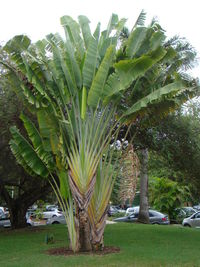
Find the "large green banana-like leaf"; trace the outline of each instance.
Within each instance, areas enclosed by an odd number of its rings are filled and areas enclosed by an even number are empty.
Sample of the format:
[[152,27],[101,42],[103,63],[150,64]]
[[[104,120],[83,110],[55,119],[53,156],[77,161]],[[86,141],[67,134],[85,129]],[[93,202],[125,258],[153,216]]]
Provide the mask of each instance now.
[[145,55],[136,59],[126,60],[122,60],[117,63],[114,65],[116,69],[116,73],[113,73],[108,79],[103,91],[104,101],[104,103],[108,103],[110,99],[110,97],[119,92],[126,89],[131,85],[133,81],[145,74],[145,72],[157,62],[165,56],[166,52],[165,48],[159,47],[156,52],[153,52],[148,55]]
[[61,56],[60,50],[57,46],[53,39],[54,39],[54,35],[48,35],[47,38],[52,48],[53,56],[53,60],[49,62],[50,68],[53,75],[53,78],[59,89],[60,98],[64,106],[69,100],[69,98],[70,92],[72,96],[76,89],[76,85],[75,82],[73,82],[70,74],[62,55]]
[[35,150],[35,151],[43,162],[47,165],[49,170],[53,170],[55,166],[53,162],[53,158],[51,153],[49,151],[47,152],[44,147],[45,144],[44,144],[39,132],[35,126],[29,118],[22,113],[20,116],[23,122],[29,137],[32,143]]
[[99,23],[98,23],[94,32],[93,35],[96,40],[99,41],[100,32],[100,28],[101,24]]
[[21,113],[20,118],[23,122],[29,137],[32,143],[34,148],[36,149],[40,146],[42,145],[42,140],[40,135],[37,129],[30,119],[25,115],[26,114]]
[[14,52],[20,52],[20,53],[28,48],[31,43],[31,41],[27,36],[23,35],[16,35],[16,36],[9,41],[8,41],[4,47],[5,51],[6,51],[12,54]]
[[98,41],[92,37],[91,36],[90,40],[86,54],[86,57],[84,62],[82,74],[83,74],[83,86],[84,86],[89,90],[90,87],[94,78],[96,72],[98,59]]
[[48,169],[47,168],[43,162],[39,157],[33,148],[30,144],[20,133],[16,127],[11,127],[11,129],[10,130],[15,143],[17,145],[21,155],[24,160],[29,167],[35,174],[45,178],[48,177],[49,173]]
[[82,86],[82,81],[81,70],[75,55],[76,55],[72,45],[70,41],[69,41],[65,43],[65,60],[69,70],[70,70],[71,75],[76,82],[78,88],[80,89]]
[[60,18],[61,24],[64,28],[66,36],[66,39],[69,40],[69,38],[74,47],[76,47],[76,51],[78,55],[79,60],[82,61],[84,54],[84,44],[82,39],[80,35],[80,27],[78,23],[69,16],[64,16]]
[[[45,150],[51,152],[55,155],[57,155],[59,151],[59,146],[58,148],[59,140],[59,133],[58,128],[59,130],[59,124],[54,112],[52,111],[54,110],[49,107],[48,109],[44,109],[40,110],[37,112],[37,116],[39,127],[41,137],[42,137],[45,148]],[[51,114],[51,116],[48,115]]]
[[150,48],[151,50],[155,50],[161,45],[162,45],[166,37],[162,31],[158,31],[154,33],[153,34],[150,39]]
[[59,171],[58,175],[60,183],[60,192],[63,198],[66,200],[68,199],[70,195],[70,191],[68,179],[68,175],[67,170],[62,170],[60,171]]
[[111,45],[116,46],[117,44],[117,37],[115,36],[111,37],[109,37],[103,40],[103,42],[100,46],[99,44],[99,55],[102,60],[105,55],[107,50],[110,46]]
[[86,50],[88,48],[91,37],[92,37],[89,25],[90,22],[89,19],[85,16],[82,15],[78,17],[79,23],[80,24],[83,37],[85,45]]
[[[25,57],[24,56],[22,57],[26,70],[26,75],[28,78],[29,82],[33,84],[35,88],[36,90],[37,88],[38,93],[42,95],[46,95],[45,86],[45,85],[42,81],[41,77],[38,77],[37,73],[35,72],[40,68],[37,61],[33,62],[35,63],[33,64],[28,63]],[[33,71],[32,67],[33,65],[34,69]],[[42,77],[44,76],[40,73],[40,74]]]
[[130,119],[134,117],[139,113],[144,111],[144,109],[147,109],[149,105],[152,105],[158,101],[162,101],[160,100],[170,95],[173,95],[181,91],[186,89],[186,85],[184,83],[180,82],[174,82],[156,90],[148,95],[144,97],[138,101],[124,113],[124,117],[128,116],[129,120]]
[[117,24],[115,28],[116,31],[115,36],[118,38],[120,35],[122,31],[122,30],[124,27],[127,20],[128,19],[122,18]]
[[111,32],[112,32],[113,28],[114,30],[118,22],[118,15],[116,14],[112,14],[112,15],[109,21],[106,32],[106,38],[107,38],[109,37]]
[[18,163],[22,166],[23,166],[23,167],[28,174],[32,176],[34,176],[37,174],[31,169],[33,168],[30,168],[24,159],[21,154],[21,152],[18,146],[12,138],[9,143],[10,147],[10,148]]
[[126,48],[126,53],[129,58],[130,58],[134,57],[141,46],[141,45],[146,37],[147,29],[146,27],[138,27],[131,33],[127,41]]
[[97,104],[101,98],[103,93],[103,89],[108,75],[109,70],[112,65],[114,57],[115,52],[115,48],[114,46],[110,46],[107,50],[107,51],[103,60],[100,66],[92,83],[91,87],[89,91],[88,98],[88,105],[96,108]]
[[9,41],[8,41],[4,47],[4,50],[10,54],[11,55],[11,59],[17,64],[17,68],[23,73],[25,73],[26,69],[24,65],[24,63],[21,55],[22,51],[26,51],[29,46],[31,42],[29,38],[27,36],[23,35],[17,35]]
[[36,104],[37,101],[37,105],[40,106],[41,104],[36,98],[31,91],[31,90],[24,85],[22,83],[20,79],[16,73],[16,70],[12,68],[9,64],[6,64],[5,67],[10,71],[7,75],[7,82],[12,89],[13,87],[13,90],[19,97],[22,101],[30,110],[34,111]]
[[151,52],[148,54],[140,57],[136,59],[126,60],[122,60],[117,63],[114,65],[116,69],[120,79],[124,83],[130,84],[130,80],[131,82],[135,79],[140,75],[145,73],[148,69],[164,57],[166,53],[166,50],[162,47],[161,46],[155,51]]
[[[116,14],[112,14],[111,18],[110,19],[106,30],[101,33],[101,35],[98,46],[99,51],[99,55],[101,59],[103,59],[107,50],[111,45],[116,46],[117,46],[117,41],[122,29],[124,25],[126,20],[124,19],[120,20],[119,22],[118,17]],[[113,35],[113,31],[114,29],[115,33]]]

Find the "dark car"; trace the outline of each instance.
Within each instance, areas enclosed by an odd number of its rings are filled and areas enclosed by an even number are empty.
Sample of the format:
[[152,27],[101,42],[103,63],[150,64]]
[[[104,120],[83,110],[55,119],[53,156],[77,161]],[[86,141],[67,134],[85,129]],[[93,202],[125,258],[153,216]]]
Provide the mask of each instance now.
[[[157,224],[168,225],[169,223],[169,221],[168,216],[157,211],[149,209],[149,219],[151,224]],[[139,212],[140,211],[133,213],[127,216],[114,219],[113,221],[118,222],[136,222],[138,218]]]

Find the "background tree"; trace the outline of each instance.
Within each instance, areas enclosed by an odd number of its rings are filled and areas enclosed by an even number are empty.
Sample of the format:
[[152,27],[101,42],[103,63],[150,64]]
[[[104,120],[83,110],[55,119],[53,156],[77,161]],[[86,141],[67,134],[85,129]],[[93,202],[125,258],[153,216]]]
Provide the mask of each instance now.
[[179,185],[179,183],[163,177],[162,178],[154,177],[154,178],[150,180],[150,186],[149,190],[150,198],[150,203],[152,207],[164,213],[169,215],[170,220],[174,219],[176,214],[176,213],[175,209],[181,207],[186,202],[187,202],[190,196],[190,191],[188,186]]
[[159,126],[156,126],[151,129],[151,133],[149,133],[149,138],[148,142],[156,157],[160,157],[160,168],[162,171],[161,173],[157,173],[154,167],[151,165],[151,175],[161,177],[167,177],[184,185],[189,185],[192,192],[192,196],[191,200],[193,203],[199,201],[199,163],[198,165],[200,153],[199,146],[200,141],[199,137],[199,126],[200,128],[199,119],[199,104],[197,100],[191,104],[188,103],[184,108],[175,114],[169,116],[161,122]]
[[[134,142],[134,146],[142,149],[141,154],[144,155],[148,148],[146,139],[148,139],[148,132],[151,131],[152,126],[160,123],[160,122],[168,113],[173,111],[190,98],[198,94],[198,81],[187,75],[186,71],[192,68],[196,63],[196,52],[192,46],[183,38],[176,36],[168,40],[165,40],[164,31],[155,19],[153,19],[146,35],[142,30],[142,26],[138,30],[138,39],[136,54],[143,53],[149,48],[147,44],[147,38],[151,38],[150,45],[151,48],[151,41],[155,40],[163,42],[164,47],[167,49],[167,53],[159,62],[148,69],[143,76],[139,76],[134,82],[130,88],[122,98],[122,107],[123,111],[136,101],[137,105],[132,106],[131,110],[133,115],[129,115],[129,121],[133,124],[132,133],[135,137]],[[168,88],[172,82],[179,79],[184,80],[186,84],[190,84],[190,90],[184,90],[178,94],[174,92],[170,95],[162,97],[162,95],[155,97],[155,95],[159,92],[158,88],[163,87]],[[148,200],[147,195],[148,189],[148,185],[147,181],[141,182],[141,192],[146,192],[141,194],[140,203],[141,207],[140,211],[146,214],[146,217],[139,213],[139,221],[146,223],[148,223]],[[122,32],[121,39],[126,46],[127,38],[133,33],[129,33],[126,29]],[[138,19],[139,27],[144,25],[146,14],[142,11]],[[146,180],[148,175],[146,172],[145,176],[142,170],[140,178]],[[141,163],[141,168],[147,171],[147,166],[143,167]],[[119,57],[123,58],[123,49]],[[138,108],[140,112],[136,112]],[[151,92],[152,99],[150,96]],[[125,114],[128,115],[127,111]]]
[[0,144],[0,194],[2,202],[9,208],[9,210],[12,228],[20,228],[26,226],[26,220],[25,215],[28,208],[37,200],[45,197],[47,193],[51,191],[50,185],[45,181],[41,181],[40,177],[32,177],[25,172],[23,168],[16,163],[16,160],[11,151],[9,146],[9,142],[11,138],[11,135],[9,129],[13,124],[17,125],[22,130],[22,124],[19,118],[20,113],[24,108],[23,104],[19,101],[15,93],[10,89],[9,84],[5,84],[5,74],[2,69],[0,84]]

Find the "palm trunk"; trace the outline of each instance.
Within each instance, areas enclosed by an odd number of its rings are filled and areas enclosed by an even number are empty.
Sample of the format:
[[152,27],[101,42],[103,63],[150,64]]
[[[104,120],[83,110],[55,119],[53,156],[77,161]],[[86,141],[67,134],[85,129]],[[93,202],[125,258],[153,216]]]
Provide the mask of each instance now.
[[142,149],[141,152],[141,162],[140,181],[140,207],[138,219],[138,222],[149,224],[149,214],[148,195],[148,149]]
[[[95,222],[95,221],[90,222],[91,230],[91,239],[92,247],[93,251],[102,251],[104,247],[104,231],[106,226],[107,212],[107,207],[104,213],[99,220]],[[91,216],[88,217],[91,218]]]
[[77,239],[78,245],[78,251],[92,251],[92,248],[90,236],[90,227],[87,212],[84,210],[80,210],[78,207],[77,209],[76,220],[78,223],[77,227],[78,235],[77,234],[78,240]]

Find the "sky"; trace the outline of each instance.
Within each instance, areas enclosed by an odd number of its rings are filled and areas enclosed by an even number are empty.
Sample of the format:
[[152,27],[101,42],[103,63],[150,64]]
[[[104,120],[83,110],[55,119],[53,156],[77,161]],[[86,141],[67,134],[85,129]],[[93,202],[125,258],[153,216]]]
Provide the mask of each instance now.
[[[147,24],[155,16],[157,17],[161,25],[166,30],[166,34],[169,38],[177,34],[182,37],[185,37],[197,51],[200,59],[200,34],[199,30],[200,24],[200,0],[164,0],[166,1],[158,0],[80,0],[8,0],[3,0],[0,4],[1,11],[0,18],[0,44],[4,43],[14,36],[20,34],[27,34],[34,42],[45,37],[49,33],[62,32],[62,28],[60,25],[60,17],[64,15],[69,15],[76,19],[77,19],[78,15],[85,15],[91,20],[91,28],[94,29],[97,23],[101,21],[102,29],[105,28],[112,13],[118,14],[119,18],[128,18],[127,26],[131,29],[141,10],[144,9],[147,13]],[[200,77],[200,65],[193,70],[192,74],[196,77]]]

